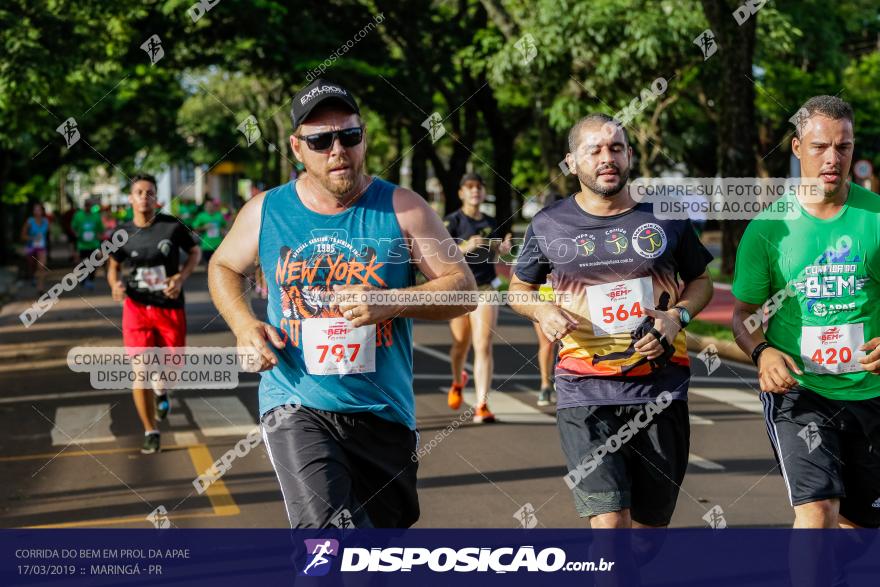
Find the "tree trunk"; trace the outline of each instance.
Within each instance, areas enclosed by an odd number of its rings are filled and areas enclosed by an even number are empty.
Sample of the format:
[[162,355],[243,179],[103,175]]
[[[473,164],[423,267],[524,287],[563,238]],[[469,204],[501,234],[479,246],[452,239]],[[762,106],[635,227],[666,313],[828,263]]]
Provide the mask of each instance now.
[[559,165],[568,151],[567,138],[554,130],[550,124],[549,119],[542,109],[540,102],[537,102],[534,114],[535,124],[538,130],[542,158],[547,174],[548,187],[563,195],[567,195],[576,189],[577,179],[574,175],[566,176]]
[[[20,227],[14,227],[14,215],[9,213],[11,206],[5,202],[0,202],[0,265],[8,265],[12,259],[10,252],[14,244]],[[5,193],[8,186],[8,178],[12,160],[12,152],[6,149],[0,148],[0,199]]]
[[512,208],[513,190],[511,183],[512,177],[514,156],[513,139],[507,135],[503,137],[493,136],[493,165],[495,172],[493,186],[496,210],[496,219],[499,228],[506,232],[511,231],[519,211],[514,212]]
[[386,171],[386,176],[387,180],[396,185],[400,185],[400,172],[402,157],[404,152],[403,143],[403,134],[400,129],[402,125],[396,124],[392,124],[390,130],[393,135],[395,147],[394,162]]
[[409,128],[410,141],[412,145],[411,182],[412,190],[426,198],[428,197],[426,186],[427,176],[427,166],[428,154],[425,145],[425,141],[430,142],[430,138],[426,136],[427,131],[414,121]]
[[[757,168],[756,157],[755,89],[752,79],[752,65],[755,47],[757,14],[753,14],[740,26],[732,15],[741,2],[720,0],[702,0],[704,11],[717,40],[718,52],[710,58],[720,60],[717,65],[720,83],[716,101],[719,106],[718,135],[718,170],[721,177],[755,177]],[[735,266],[736,251],[747,222],[742,220],[721,222],[722,234],[722,273],[732,274]]]
[[456,149],[450,159],[448,167],[444,167],[443,162],[433,149],[430,153],[430,160],[437,176],[442,186],[445,197],[445,214],[450,214],[460,207],[461,203],[458,196],[459,183],[462,177],[467,170],[467,164],[470,154],[462,149]]
[[493,155],[492,164],[494,172],[492,179],[492,187],[495,198],[496,217],[499,227],[506,231],[511,229],[514,221],[513,202],[513,191],[512,182],[514,154],[514,143],[519,120],[506,120],[501,111],[491,87],[487,85],[481,89],[474,98],[479,106],[491,138]]
[[268,149],[263,149],[262,154],[261,172],[260,176],[264,189],[269,189],[272,177],[271,172],[271,166],[272,153],[270,153]]

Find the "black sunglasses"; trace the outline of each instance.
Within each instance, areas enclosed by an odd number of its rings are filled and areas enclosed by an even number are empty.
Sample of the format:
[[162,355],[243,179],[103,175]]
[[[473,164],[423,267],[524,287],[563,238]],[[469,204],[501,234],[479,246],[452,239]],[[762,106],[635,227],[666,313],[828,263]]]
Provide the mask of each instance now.
[[341,130],[302,136],[296,135],[298,139],[304,140],[312,151],[322,151],[330,149],[338,136],[342,146],[348,148],[356,146],[362,142],[364,134],[364,127],[353,127]]

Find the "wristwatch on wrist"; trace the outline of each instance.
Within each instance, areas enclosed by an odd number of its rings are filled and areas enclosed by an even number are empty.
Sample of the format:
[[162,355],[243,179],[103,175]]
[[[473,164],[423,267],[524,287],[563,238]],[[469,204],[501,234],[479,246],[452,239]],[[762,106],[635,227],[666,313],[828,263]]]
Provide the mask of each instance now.
[[762,352],[771,346],[766,341],[758,344],[754,349],[751,354],[751,358],[754,364],[757,366],[759,358]]
[[683,329],[687,327],[691,320],[691,316],[688,310],[683,306],[675,306],[671,309],[676,309],[679,311],[679,315],[681,327]]

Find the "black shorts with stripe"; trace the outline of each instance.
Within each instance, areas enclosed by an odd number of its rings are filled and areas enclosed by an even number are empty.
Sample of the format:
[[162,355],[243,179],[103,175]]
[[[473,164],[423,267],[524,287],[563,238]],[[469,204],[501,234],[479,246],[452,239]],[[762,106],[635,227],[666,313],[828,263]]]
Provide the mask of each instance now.
[[875,528],[880,527],[880,398],[853,401],[833,400],[803,388],[797,388],[785,394],[762,393],[766,425],[773,449],[788,491],[790,503],[795,506],[831,498],[840,498],[840,515],[860,526]]
[[283,405],[264,414],[261,420],[264,443],[279,482],[291,528],[407,528],[419,519],[419,505],[416,484],[418,462],[416,455],[418,432],[370,413],[335,413],[302,406],[292,414],[282,414]]

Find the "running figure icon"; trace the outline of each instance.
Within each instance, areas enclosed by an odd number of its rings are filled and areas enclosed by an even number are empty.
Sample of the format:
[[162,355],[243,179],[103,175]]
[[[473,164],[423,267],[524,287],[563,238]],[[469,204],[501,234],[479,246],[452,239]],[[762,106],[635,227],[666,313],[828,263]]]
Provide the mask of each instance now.
[[325,540],[327,541],[315,545],[314,550],[310,553],[313,557],[311,561],[303,571],[303,575],[308,575],[310,570],[321,565],[329,563],[329,559],[325,555],[334,555],[335,553],[330,540]]

